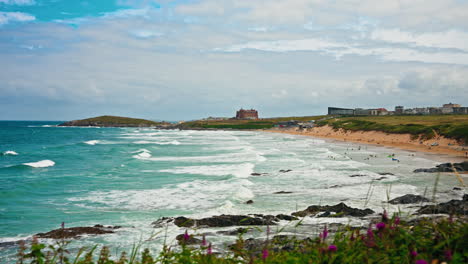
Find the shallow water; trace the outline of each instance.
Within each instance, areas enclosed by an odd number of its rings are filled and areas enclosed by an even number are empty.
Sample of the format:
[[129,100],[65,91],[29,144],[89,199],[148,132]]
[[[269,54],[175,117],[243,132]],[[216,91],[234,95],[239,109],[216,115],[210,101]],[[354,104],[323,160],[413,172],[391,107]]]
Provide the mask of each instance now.
[[[33,234],[58,228],[63,221],[68,227],[100,224],[125,226],[115,234],[80,239],[72,243],[71,247],[100,243],[109,244],[114,248],[126,249],[136,242],[148,239],[151,234],[158,234],[146,246],[157,249],[164,241],[164,233],[168,242],[185,230],[172,226],[162,230],[152,228],[150,223],[161,217],[182,215],[198,217],[222,214],[287,213],[303,209],[312,204],[335,204],[342,201],[353,207],[369,207],[380,213],[384,207],[392,211],[398,210],[398,206],[390,206],[384,201],[408,193],[432,195],[436,174],[412,173],[415,168],[431,167],[445,161],[444,157],[432,156],[382,147],[329,141],[308,137],[259,132],[227,131],[185,131],[126,128],[96,128],[54,127],[55,122],[0,122],[0,208],[0,243],[29,237]],[[443,200],[460,197],[461,193],[451,189],[459,184],[454,175],[445,174],[440,177],[436,199]],[[0,263],[10,263],[14,248],[0,248]],[[211,236],[211,241],[229,241],[233,237]],[[401,162],[392,161],[389,154],[394,154]],[[346,223],[357,219],[333,219]],[[262,176],[251,176],[252,172],[267,173]],[[273,194],[279,191],[288,191],[292,194]],[[329,220],[307,219],[307,221],[333,221]],[[248,200],[254,200],[253,204],[244,204]],[[283,174],[280,170],[293,170]],[[378,173],[393,173],[384,176]],[[365,176],[349,177],[356,174]],[[415,209],[401,207],[410,211]]]

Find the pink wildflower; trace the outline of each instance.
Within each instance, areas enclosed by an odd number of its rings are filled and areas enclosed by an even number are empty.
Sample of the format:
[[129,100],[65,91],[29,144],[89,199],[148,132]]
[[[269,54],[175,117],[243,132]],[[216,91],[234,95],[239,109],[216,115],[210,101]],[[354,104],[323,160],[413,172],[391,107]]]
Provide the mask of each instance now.
[[332,252],[336,252],[338,248],[337,247],[337,246],[332,244],[332,246],[331,244],[328,248],[328,251]]
[[415,257],[419,254],[414,250],[410,252],[410,255],[414,257]]
[[399,225],[400,221],[400,218],[398,217],[396,217],[394,221],[395,225]]
[[266,260],[267,256],[268,258],[269,253],[267,249],[265,249],[267,248],[263,249],[262,254],[262,259],[265,260]]
[[373,239],[374,238],[374,234],[372,228],[372,224],[370,224],[368,229],[367,232],[367,236],[369,239]]
[[206,246],[207,244],[207,243],[205,235],[203,235],[201,244],[202,246]]
[[378,230],[381,230],[385,229],[386,225],[384,222],[380,222],[376,224],[376,226]]
[[416,260],[415,264],[428,264],[428,262],[426,260],[422,259],[418,260]]
[[447,260],[451,261],[453,257],[452,251],[450,250],[446,250],[444,253],[445,256]]
[[328,236],[328,230],[326,224],[322,233],[321,232],[319,236],[324,242],[325,240]]
[[212,254],[212,245],[211,242],[208,246],[207,250],[207,254],[210,255]]
[[183,237],[184,241],[188,241],[190,239],[190,235],[189,235],[187,230],[186,230]]
[[388,220],[388,215],[386,210],[385,209],[382,215],[382,220],[383,222],[387,222]]

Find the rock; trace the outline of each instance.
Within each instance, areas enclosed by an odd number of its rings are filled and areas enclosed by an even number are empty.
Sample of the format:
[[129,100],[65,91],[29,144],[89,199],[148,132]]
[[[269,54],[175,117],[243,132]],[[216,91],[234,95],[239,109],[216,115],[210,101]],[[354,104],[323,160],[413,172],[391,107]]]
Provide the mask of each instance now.
[[183,217],[176,217],[174,220],[174,224],[180,227],[190,227],[194,226],[195,223],[193,219],[188,218],[181,216]]
[[279,170],[280,173],[285,173],[293,171],[290,169],[286,169],[288,170]]
[[420,208],[417,212],[417,214],[435,214],[466,215],[468,214],[468,195],[466,194],[465,193],[462,200],[452,200],[444,203],[440,203],[436,205],[427,205]]
[[284,220],[289,221],[298,220],[298,218],[294,216],[282,214],[278,214],[277,216],[276,214],[276,219],[280,220]]
[[254,217],[243,215],[221,215],[198,219],[192,219],[184,217],[178,217],[174,219],[174,224],[180,227],[191,227],[195,226],[218,227],[239,226],[262,225],[276,225],[275,221],[274,216],[266,216],[260,217],[254,216]]
[[253,204],[254,203],[253,200],[249,200],[244,203],[246,204]]
[[363,209],[352,208],[343,203],[341,203],[331,206],[326,205],[324,206],[313,205],[302,211],[292,213],[293,216],[303,217],[312,214],[316,214],[320,212],[325,212],[319,216],[323,217],[332,215],[334,217],[350,216],[361,217],[374,213],[374,211],[370,209]]
[[380,181],[381,180],[388,179],[388,177],[381,177],[374,180],[376,181]]
[[162,228],[166,226],[168,222],[169,223],[175,220],[173,219],[175,218],[167,217],[163,217],[161,218],[156,221],[152,222],[153,227],[156,228]]
[[261,176],[269,174],[267,173],[252,173],[249,175],[254,176]]
[[236,236],[240,234],[244,234],[248,232],[250,230],[246,228],[238,228],[234,230],[221,231],[215,232],[218,234],[233,236]]
[[290,194],[293,192],[285,191],[280,191],[278,192],[273,193],[275,194]]
[[385,172],[381,172],[383,173],[377,173],[380,175],[384,175],[382,176],[389,175],[395,175],[393,173]]
[[349,176],[350,177],[363,177],[368,175],[360,174],[354,174]]
[[193,235],[189,235],[189,237],[186,241],[184,238],[185,234],[180,234],[176,236],[176,240],[178,241],[179,245],[185,244],[186,245],[190,245],[201,244],[203,240],[195,238]]
[[419,195],[410,194],[406,194],[406,195],[399,197],[393,199],[389,201],[389,203],[394,204],[410,204],[424,202],[429,202],[429,199]]
[[468,161],[463,161],[465,162],[457,163],[445,163],[437,165],[436,168],[423,168],[417,169],[412,172],[416,173],[423,172],[429,173],[442,172],[453,172],[455,171],[460,172],[464,172],[468,171]]
[[462,190],[462,188],[456,187],[455,186],[452,190],[458,191]]
[[116,233],[112,230],[118,229],[120,227],[113,227],[111,226],[105,227],[101,225],[97,225],[93,227],[76,227],[52,230],[52,231],[45,233],[39,233],[35,235],[39,238],[65,239],[77,238],[83,235],[98,235],[103,234]]

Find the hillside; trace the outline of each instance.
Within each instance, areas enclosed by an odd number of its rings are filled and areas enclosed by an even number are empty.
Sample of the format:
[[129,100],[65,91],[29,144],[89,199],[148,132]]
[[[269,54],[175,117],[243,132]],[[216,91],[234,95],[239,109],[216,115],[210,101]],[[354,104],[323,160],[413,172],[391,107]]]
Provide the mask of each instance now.
[[113,116],[109,116],[105,115],[107,116],[102,116],[85,119],[79,120],[75,120],[63,123],[58,126],[89,126],[110,127],[149,127],[158,126],[166,124],[166,123],[157,122],[143,119],[138,119],[125,117]]
[[237,119],[219,120],[198,120],[194,121],[186,122],[180,125],[180,129],[268,129],[273,127],[277,123],[283,121],[295,120],[303,122],[320,119],[325,116],[305,116],[301,117],[283,117],[269,118],[254,120],[241,120]]
[[430,139],[437,135],[443,136],[447,138],[455,139],[463,143],[468,143],[468,115],[437,115],[433,116],[374,116],[352,117],[338,117],[318,122],[317,125],[321,126],[328,125],[336,129],[341,129],[353,131],[379,131],[387,133],[404,134],[410,134],[415,138],[420,136],[424,139]]

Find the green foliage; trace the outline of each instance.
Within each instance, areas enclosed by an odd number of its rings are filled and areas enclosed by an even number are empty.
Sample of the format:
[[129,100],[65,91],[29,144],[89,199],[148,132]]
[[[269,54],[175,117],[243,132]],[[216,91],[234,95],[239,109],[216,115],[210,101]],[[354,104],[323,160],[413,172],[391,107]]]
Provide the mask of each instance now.
[[158,125],[162,124],[161,122],[157,122],[149,120],[132,118],[115,116],[111,116],[105,115],[107,116],[102,116],[91,118],[73,121],[77,125],[81,124],[86,125],[91,124],[116,125]]
[[[367,117],[345,117],[316,122],[318,126],[330,125],[336,130],[341,129],[353,131],[379,131],[387,133],[406,134],[411,134],[413,138],[430,139],[435,137],[436,133],[445,137],[455,139],[461,142],[468,143],[468,123],[458,123],[458,122],[433,125],[427,121],[424,123],[406,123],[398,124],[394,123],[395,119],[385,119],[379,120],[378,117],[371,118]],[[401,116],[397,120],[402,121]]]
[[322,118],[324,116],[306,116],[302,117],[286,117],[270,118],[255,120],[241,120],[237,119],[219,120],[201,120],[186,122],[180,125],[182,128],[189,129],[253,129],[268,129],[273,127],[279,122],[284,121],[295,120],[301,122],[305,122]]
[[415,263],[416,260],[423,259],[430,263],[439,263],[443,262],[455,264],[468,262],[468,225],[464,219],[455,221],[450,218],[435,221],[421,220],[411,223],[400,223],[398,216],[391,219],[382,216],[382,221],[376,227],[370,226],[368,231],[347,227],[336,233],[333,238],[327,238],[328,232],[324,230],[318,238],[310,239],[287,238],[283,239],[267,239],[256,248],[247,246],[245,240],[240,236],[235,243],[224,254],[216,254],[211,252],[211,245],[189,246],[182,242],[181,248],[174,249],[165,245],[159,254],[152,255],[150,251],[146,249],[140,252],[139,246],[134,247],[129,257],[124,251],[117,259],[112,258],[108,247],[102,247],[99,254],[93,258],[94,248],[90,249],[83,257],[79,256],[87,250],[81,250],[72,263],[66,255],[63,259],[59,259],[60,251],[53,247],[49,247],[49,251],[45,251],[46,246],[33,241],[30,253],[24,254],[25,247],[20,248],[18,256],[18,263],[65,264],[74,263],[79,264],[151,264],[155,263],[168,264],[178,263],[187,264],[224,264],[247,263],[310,263],[314,264],[337,263]]

